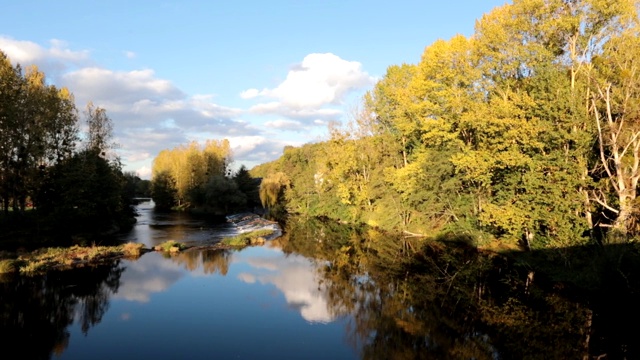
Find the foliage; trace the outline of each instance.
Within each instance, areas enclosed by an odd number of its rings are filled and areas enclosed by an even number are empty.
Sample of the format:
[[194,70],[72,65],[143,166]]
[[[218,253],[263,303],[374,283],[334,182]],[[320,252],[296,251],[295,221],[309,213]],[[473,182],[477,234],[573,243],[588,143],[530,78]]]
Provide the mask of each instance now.
[[151,195],[157,209],[164,210],[168,210],[174,207],[177,203],[177,192],[175,188],[175,181],[167,171],[156,173],[151,183]]
[[260,186],[260,192],[259,190],[260,197],[263,207],[270,209],[270,212],[277,217],[277,214],[284,212],[284,198],[285,190],[290,187],[291,180],[289,178],[284,172],[276,172],[263,179]]
[[215,209],[223,214],[233,213],[245,208],[247,203],[246,195],[240,190],[236,182],[232,179],[218,175],[216,176],[211,176],[203,189],[205,194],[206,204]]
[[267,229],[262,229],[260,230],[252,231],[247,233],[243,233],[233,237],[226,238],[221,241],[222,244],[233,247],[244,247],[250,245],[260,244],[264,242],[265,238],[273,234],[275,230]]
[[168,252],[172,253],[181,251],[186,249],[187,247],[186,245],[178,242],[174,240],[168,240],[154,247],[156,251]]
[[6,55],[0,51],[0,198],[4,211],[8,214],[10,206],[14,211],[24,212],[27,208],[27,203],[32,200],[40,185],[42,171],[68,158],[73,152],[78,139],[77,114],[72,94],[65,88],[59,89],[54,86],[46,84],[45,75],[34,66],[28,68],[24,75],[20,65],[13,66]]
[[346,126],[329,125],[330,140],[285,150],[280,160],[251,169],[254,176],[262,176],[261,198],[263,205],[310,216],[322,216],[350,223],[364,223],[425,236],[451,231],[466,231],[480,236],[486,244],[494,240],[508,247],[519,246],[526,249],[563,247],[601,240],[611,226],[621,233],[623,242],[637,234],[639,206],[636,195],[640,172],[640,138],[637,127],[640,108],[638,44],[639,20],[634,0],[574,1],[518,0],[495,9],[478,20],[473,36],[458,35],[448,40],[439,40],[425,48],[420,63],[389,66],[385,75],[363,99],[364,107],[355,112]]
[[99,246],[83,247],[75,245],[67,248],[43,248],[30,253],[18,256],[14,263],[17,264],[20,274],[31,276],[44,273],[55,268],[67,268],[104,261],[111,261],[115,258],[123,255],[123,246]]
[[162,173],[166,173],[173,179],[177,202],[179,206],[184,202],[191,202],[192,200],[189,196],[189,192],[206,184],[211,177],[216,175],[225,176],[227,172],[229,163],[231,162],[231,151],[227,139],[221,141],[209,140],[201,147],[196,141],[192,142],[186,146],[179,146],[171,150],[164,150],[159,153],[154,160],[152,171],[152,181]]
[[233,176],[229,171],[229,165],[231,161],[231,151],[227,139],[221,141],[209,140],[201,147],[197,142],[193,142],[186,146],[180,146],[173,149],[161,151],[154,160],[151,193],[157,208],[162,209],[170,209],[176,206],[182,209],[192,209],[222,215],[240,211],[257,206],[259,201],[258,196],[259,181],[251,177],[243,165]]
[[246,199],[246,208],[252,208],[260,205],[259,186],[258,187],[259,181],[251,176],[249,172],[243,164],[233,176],[233,181],[237,186],[238,191],[244,195]]
[[16,263],[14,260],[10,259],[4,259],[0,260],[0,274],[12,273],[16,271]]
[[141,255],[144,249],[144,244],[138,243],[130,243],[132,242],[122,245],[122,251],[125,256],[133,257],[137,257]]
[[131,207],[131,199],[123,193],[125,180],[118,164],[111,163],[102,157],[96,150],[85,150],[57,164],[46,171],[41,191],[38,195],[39,209],[42,215],[50,218],[53,225],[58,227],[57,231],[65,231],[66,224],[75,223],[76,230],[87,232],[108,232],[126,225],[127,219],[133,218],[133,211]]
[[3,231],[13,236],[14,231],[35,238],[69,238],[74,232],[93,233],[107,233],[131,226],[134,220],[134,213],[131,206],[134,193],[128,185],[129,178],[122,173],[119,159],[109,151],[114,145],[110,143],[113,127],[105,109],[89,104],[86,111],[87,131],[85,146],[75,149],[79,141],[78,118],[73,96],[66,88],[59,89],[47,84],[44,74],[33,65],[23,74],[20,65],[12,66],[5,54],[0,51],[0,198],[7,222],[20,225],[3,226]]

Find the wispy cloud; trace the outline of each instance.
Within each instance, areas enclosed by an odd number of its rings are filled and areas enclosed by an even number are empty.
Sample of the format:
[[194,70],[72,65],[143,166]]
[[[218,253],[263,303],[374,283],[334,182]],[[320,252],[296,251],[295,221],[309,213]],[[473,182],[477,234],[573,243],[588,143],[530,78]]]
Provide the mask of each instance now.
[[299,132],[304,130],[304,126],[300,121],[279,119],[279,120],[265,122],[265,127],[277,129],[281,129],[286,130],[295,131]]

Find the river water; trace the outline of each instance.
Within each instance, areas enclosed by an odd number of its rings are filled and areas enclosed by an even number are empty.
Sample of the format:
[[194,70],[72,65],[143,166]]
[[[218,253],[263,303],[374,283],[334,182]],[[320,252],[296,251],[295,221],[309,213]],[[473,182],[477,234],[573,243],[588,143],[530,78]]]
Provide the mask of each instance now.
[[[169,256],[154,251],[134,260],[121,259],[109,265],[51,272],[44,276],[3,278],[0,285],[2,359],[425,359],[580,358],[589,353],[597,355],[609,351],[609,358],[631,358],[636,348],[625,340],[615,346],[593,345],[593,338],[621,337],[596,328],[601,317],[581,301],[525,283],[528,274],[504,275],[513,272],[509,265],[479,257],[463,247],[425,247],[425,258],[409,267],[397,265],[409,246],[415,247],[374,231],[304,220],[291,220],[282,238],[242,250],[196,250]],[[120,239],[152,246],[170,239],[195,245],[212,244],[238,231],[231,225],[212,223],[183,214],[156,213],[150,204],[140,204],[138,224]]]

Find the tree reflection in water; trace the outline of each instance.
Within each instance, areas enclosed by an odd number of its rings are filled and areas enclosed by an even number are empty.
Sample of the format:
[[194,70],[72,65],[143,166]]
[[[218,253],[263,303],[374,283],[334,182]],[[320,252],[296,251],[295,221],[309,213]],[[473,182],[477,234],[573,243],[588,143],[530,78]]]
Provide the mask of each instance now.
[[585,341],[590,319],[590,311],[585,305],[569,300],[559,293],[538,286],[536,282],[527,285],[527,274],[502,257],[480,253],[462,239],[429,242],[398,238],[389,240],[389,236],[370,229],[351,228],[336,224],[318,224],[308,220],[300,221],[294,219],[288,223],[286,235],[279,241],[285,252],[294,252],[325,260],[327,265],[322,268],[322,285],[327,289],[328,305],[336,316],[349,316],[348,338],[364,359],[404,359],[427,358],[450,359],[537,358],[577,358],[586,354]]
[[0,329],[3,335],[3,344],[26,344],[21,349],[15,349],[14,354],[19,353],[22,359],[49,359],[52,353],[58,355],[62,354],[68,345],[70,336],[67,327],[77,320],[84,334],[87,334],[90,328],[98,324],[109,307],[110,294],[117,292],[120,282],[120,278],[124,269],[117,260],[111,265],[103,265],[96,267],[86,267],[70,271],[53,271],[44,276],[35,277],[13,276],[3,276],[0,280]]
[[228,250],[214,249],[201,249],[196,250],[190,250],[173,254],[164,254],[164,256],[171,259],[175,263],[192,272],[197,270],[201,265],[205,274],[219,274],[224,276],[228,273],[232,255],[232,251]]

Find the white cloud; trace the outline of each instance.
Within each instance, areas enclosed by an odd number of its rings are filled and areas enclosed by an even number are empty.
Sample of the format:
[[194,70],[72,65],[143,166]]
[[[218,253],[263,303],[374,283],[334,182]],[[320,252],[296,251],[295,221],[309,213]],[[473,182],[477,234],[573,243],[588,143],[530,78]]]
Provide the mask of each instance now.
[[259,91],[256,89],[252,88],[244,91],[240,93],[240,97],[244,99],[247,99],[254,98],[260,95]]
[[314,53],[306,56],[301,63],[294,66],[290,69],[285,80],[275,88],[259,91],[255,89],[249,89],[241,93],[241,98],[251,98],[259,96],[277,99],[283,106],[294,108],[315,108],[329,104],[340,104],[344,99],[345,95],[351,91],[368,87],[374,83],[375,79],[363,71],[359,62],[344,60],[332,53]]
[[274,128],[303,130],[333,120],[338,120],[344,112],[337,107],[343,104],[349,94],[369,88],[376,80],[365,72],[359,62],[345,60],[331,53],[314,53],[306,56],[301,63],[297,64],[290,69],[285,80],[275,88],[259,90],[251,88],[240,93],[240,97],[244,99],[262,98],[273,100],[256,104],[249,108],[249,113],[262,115],[271,114],[297,121],[299,126],[295,122],[285,123],[281,120],[269,122],[264,125]]
[[127,160],[133,162],[142,161],[151,158],[151,157],[150,153],[146,152],[142,152],[140,153],[135,153],[128,156],[127,155]]
[[131,59],[136,58],[137,56],[137,54],[135,52],[131,51],[124,51],[123,53],[126,58]]
[[156,101],[162,101],[163,105],[185,98],[184,93],[167,80],[159,79],[155,76],[154,71],[149,69],[128,71],[129,72],[115,71],[97,67],[87,67],[67,73],[62,78],[62,82],[72,90],[80,102],[93,101],[97,104],[105,103],[109,105],[109,110],[119,111],[123,107],[141,100]]
[[146,166],[142,166],[136,170],[136,173],[140,178],[145,179],[150,179],[152,173],[152,169],[150,167]]
[[67,69],[83,66],[91,65],[90,52],[86,50],[76,51],[69,49],[68,44],[63,41],[55,39],[50,40],[48,48],[33,42],[16,40],[5,36],[0,36],[0,51],[4,52],[11,60],[15,64],[19,64],[24,68],[30,65],[36,65],[49,77],[56,77]]
[[[118,71],[102,67],[93,60],[89,51],[72,49],[65,41],[52,40],[45,46],[29,41],[22,41],[0,36],[0,48],[14,63],[19,62],[23,65],[36,64],[56,86],[67,86],[74,94],[78,109],[82,112],[89,101],[106,109],[114,124],[114,141],[120,145],[117,151],[125,163],[125,169],[140,171],[144,175],[151,166],[151,160],[159,151],[197,140],[228,138],[233,146],[235,162],[250,166],[277,159],[285,145],[298,145],[311,140],[315,131],[330,121],[339,120],[343,113],[339,106],[350,93],[362,90],[373,82],[373,78],[363,71],[359,62],[344,60],[333,54],[310,54],[300,63],[291,68],[283,82],[271,89],[250,88],[240,93],[240,98],[257,101],[248,110],[218,105],[215,95],[205,94],[189,95],[169,80],[158,77],[152,68]],[[277,114],[277,118],[262,122],[261,126],[253,125],[258,117]],[[282,130],[302,134],[291,140],[283,140]],[[133,51],[123,50],[122,54],[129,58],[137,56]],[[247,115],[252,122],[242,118]]]
[[292,108],[277,102],[271,102],[267,103],[263,103],[252,106],[248,111],[255,114],[274,114],[293,119],[309,122],[319,118],[327,120],[334,120],[341,116],[343,112],[341,110],[332,108]]
[[280,156],[285,145],[302,145],[302,142],[286,142],[281,140],[269,139],[263,136],[241,136],[239,137],[229,137],[230,144],[232,148],[234,158],[237,163],[241,163],[250,168],[250,167],[273,160]]
[[294,131],[302,131],[304,128],[301,122],[293,120],[285,120],[279,119],[281,120],[269,121],[265,122],[265,127],[277,129],[289,130]]

